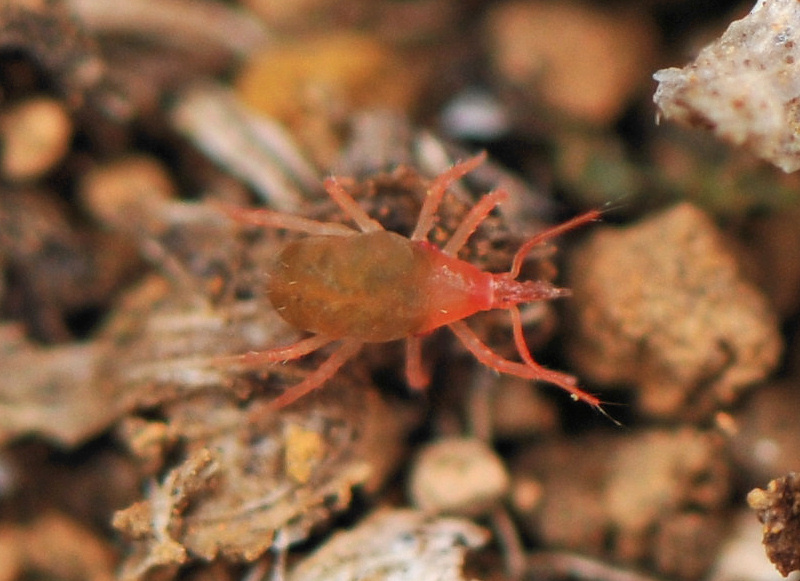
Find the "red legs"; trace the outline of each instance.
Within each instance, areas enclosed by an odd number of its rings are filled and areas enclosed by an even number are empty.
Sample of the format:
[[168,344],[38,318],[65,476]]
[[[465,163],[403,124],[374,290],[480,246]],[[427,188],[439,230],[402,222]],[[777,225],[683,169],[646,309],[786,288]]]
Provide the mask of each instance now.
[[423,364],[421,351],[422,345],[422,338],[418,336],[411,336],[406,339],[406,376],[408,385],[413,389],[418,390],[425,388],[430,382],[430,376]]
[[[600,212],[596,210],[591,210],[564,223],[548,229],[534,236],[521,245],[514,256],[511,267],[507,275],[510,280],[514,280],[519,274],[524,258],[532,248],[585,223],[599,218]],[[508,307],[512,320],[512,326],[515,344],[519,355],[528,366],[533,368],[544,369],[533,360],[524,337],[519,309],[514,305]],[[564,289],[553,289],[554,293],[558,292],[562,296],[570,293]]]
[[410,237],[412,241],[424,240],[434,225],[436,213],[443,197],[450,185],[475,169],[485,161],[486,153],[484,152],[474,157],[455,165],[435,178],[428,190],[427,195],[420,212],[416,226]]
[[[570,375],[548,369],[535,362],[525,341],[520,312],[515,304],[507,307],[511,316],[513,333],[516,348],[523,362],[518,363],[504,359],[495,353],[462,321],[453,322],[448,325],[465,347],[483,364],[500,372],[530,379],[545,381],[556,385],[568,391],[573,399],[583,401],[597,409],[616,423],[600,406],[600,400],[577,387],[577,379]],[[496,206],[508,197],[504,191],[495,191],[486,195],[471,209],[442,250],[446,254],[455,255],[464,245],[475,230]],[[583,224],[598,219],[601,215],[599,211],[593,210],[539,233],[528,240],[515,253],[510,271],[504,276],[513,281],[519,275],[523,261],[532,248]]]
[[484,365],[500,372],[527,379],[542,380],[556,385],[568,391],[574,399],[583,401],[596,408],[600,407],[600,400],[594,396],[583,391],[576,386],[578,380],[573,376],[545,368],[535,363],[532,359],[523,363],[518,363],[504,359],[489,349],[469,327],[461,320],[448,325],[465,347]]
[[273,410],[278,410],[292,403],[325,384],[350,359],[356,355],[363,346],[363,342],[351,339],[343,341],[339,347],[322,364],[299,383],[290,387],[275,399],[269,402],[266,409]]
[[[292,230],[314,235],[349,236],[359,232],[344,224],[329,222],[323,222],[262,208],[257,209],[236,207],[222,204],[216,204],[231,218],[242,223],[270,228]],[[328,194],[338,206],[349,215],[362,232],[371,232],[383,230],[381,224],[370,217],[344,189],[335,177],[330,177],[324,181],[324,186]]]
[[322,335],[315,335],[289,345],[262,351],[253,351],[238,355],[216,357],[213,362],[222,365],[240,365],[249,368],[259,367],[264,364],[289,361],[298,359],[323,347],[334,340]]
[[471,209],[456,229],[451,237],[442,249],[442,253],[455,256],[468,240],[477,228],[495,207],[506,200],[508,196],[507,192],[501,190],[497,190],[484,195]]
[[349,215],[358,226],[362,232],[372,232],[384,230],[383,226],[378,222],[370,217],[346,191],[339,183],[337,177],[330,177],[324,181],[324,186],[327,192],[337,205]]
[[514,321],[514,330],[516,346],[525,363],[521,364],[507,360],[492,351],[480,339],[463,321],[452,322],[448,325],[462,343],[482,364],[499,372],[527,379],[540,380],[556,385],[569,392],[572,399],[576,401],[582,401],[590,405],[617,426],[623,425],[607,413],[603,408],[599,399],[577,387],[577,379],[573,376],[545,368],[535,362],[532,358],[522,335],[521,322],[518,309],[512,306],[511,310]]
[[227,204],[215,203],[219,208],[232,219],[243,224],[296,231],[314,235],[328,235],[347,236],[357,234],[357,231],[343,224],[337,223],[316,221],[298,216],[261,208],[244,208]]
[[591,210],[563,223],[547,229],[532,237],[520,246],[515,254],[509,274],[513,280],[518,276],[525,257],[532,248],[577,227],[600,218],[601,214],[600,210]]
[[530,367],[536,368],[540,367],[533,359],[530,353],[530,350],[525,339],[522,324],[521,315],[519,310],[516,305],[515,305],[508,308],[512,321],[512,328],[515,345],[520,356],[525,363]]
[[[253,351],[239,355],[217,357],[212,360],[215,365],[222,365],[243,366],[249,368],[258,368],[265,364],[289,361],[298,359],[323,347],[334,340],[322,335],[315,335],[286,346],[257,352]],[[299,383],[290,387],[282,394],[267,405],[267,410],[276,410],[293,402],[308,393],[320,387],[335,374],[338,369],[361,348],[362,343],[357,341],[346,341],[318,368]]]
[[[455,182],[481,165],[486,160],[487,154],[483,152],[473,157],[455,165],[435,178],[428,190],[427,195],[419,214],[416,226],[410,237],[411,240],[422,240],[426,238],[434,224],[437,210],[448,188]],[[331,197],[356,223],[363,232],[372,232],[384,229],[380,223],[370,217],[352,198],[339,183],[335,176],[325,180],[324,185],[326,190]],[[462,224],[454,235],[458,235],[457,242],[449,242],[447,246],[455,246],[457,251],[466,241],[474,230],[495,205],[506,199],[507,194],[500,192],[492,192],[484,197],[470,212]]]
[[[315,235],[350,236],[358,232],[343,224],[317,221],[266,209],[246,209],[237,207],[223,206],[223,211],[238,222],[271,228],[292,230]],[[344,363],[355,355],[361,348],[364,343],[354,340],[345,340],[326,361],[299,383],[289,388],[281,395],[269,403],[268,409],[276,410],[288,405],[312,391],[320,387],[332,377]],[[334,340],[318,334],[301,340],[293,344],[263,351],[215,358],[214,363],[220,365],[239,365],[247,367],[256,367],[265,364],[297,359],[320,349]],[[363,232],[372,232],[384,229],[379,223],[368,216],[363,210],[334,178],[328,178],[324,183],[327,192],[340,208],[346,212]],[[418,356],[420,374],[422,371],[421,356]],[[417,375],[414,379],[419,379],[422,375]]]

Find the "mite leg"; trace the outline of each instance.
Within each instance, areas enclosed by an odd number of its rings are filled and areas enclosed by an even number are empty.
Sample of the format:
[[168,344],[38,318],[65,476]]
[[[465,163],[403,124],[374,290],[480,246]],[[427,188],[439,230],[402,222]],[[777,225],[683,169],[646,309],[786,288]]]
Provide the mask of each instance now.
[[267,407],[271,410],[278,410],[292,403],[323,385],[350,359],[356,355],[363,346],[363,342],[352,340],[345,340],[331,356],[301,382],[289,388],[274,400],[270,401]]
[[427,236],[434,224],[436,213],[443,197],[450,185],[479,166],[486,158],[486,153],[484,152],[465,161],[455,165],[435,178],[428,190],[427,194],[419,215],[417,224],[410,238],[412,240],[424,240]]
[[527,254],[532,248],[564,233],[588,222],[598,220],[602,214],[599,210],[591,210],[563,223],[547,229],[534,236],[521,245],[515,254],[510,272],[511,278],[516,278],[519,274],[524,259]]
[[499,372],[508,374],[523,378],[544,381],[556,385],[569,392],[573,399],[582,401],[596,408],[600,408],[600,400],[577,387],[577,379],[573,376],[545,368],[537,364],[531,359],[531,363],[518,363],[507,360],[495,353],[481,341],[475,333],[462,321],[456,321],[448,325],[465,347],[483,364]]
[[270,363],[290,361],[300,358],[321,348],[335,340],[322,335],[315,335],[289,345],[262,351],[253,351],[237,355],[215,357],[212,364],[219,366],[233,366],[251,369]]
[[533,359],[524,336],[521,315],[519,310],[515,305],[508,307],[512,320],[512,326],[515,345],[520,356],[527,365],[534,368],[541,368]]
[[358,226],[362,232],[372,232],[384,230],[381,224],[370,217],[361,207],[346,191],[341,185],[336,177],[330,177],[324,181],[324,186],[327,192],[337,205],[349,215]]
[[446,244],[442,249],[442,253],[455,256],[464,245],[483,220],[485,220],[493,209],[508,198],[508,194],[502,190],[496,190],[485,195],[476,203],[462,221]]
[[408,385],[413,389],[418,390],[424,389],[430,382],[430,377],[422,361],[422,338],[417,336],[411,336],[406,339],[406,377]]
[[235,221],[244,224],[269,228],[297,231],[315,235],[324,235],[345,236],[357,234],[357,231],[343,224],[328,222],[322,222],[284,213],[262,208],[243,208],[217,202],[211,203]]

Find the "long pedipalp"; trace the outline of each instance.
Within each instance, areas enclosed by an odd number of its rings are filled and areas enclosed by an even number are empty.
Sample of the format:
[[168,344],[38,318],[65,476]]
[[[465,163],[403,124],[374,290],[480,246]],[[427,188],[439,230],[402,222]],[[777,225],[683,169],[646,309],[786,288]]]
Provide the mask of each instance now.
[[602,214],[599,210],[591,210],[568,221],[553,227],[547,229],[532,237],[520,246],[515,255],[509,273],[513,279],[518,276],[524,259],[527,254],[532,248],[564,233],[580,226],[588,222],[598,220]]

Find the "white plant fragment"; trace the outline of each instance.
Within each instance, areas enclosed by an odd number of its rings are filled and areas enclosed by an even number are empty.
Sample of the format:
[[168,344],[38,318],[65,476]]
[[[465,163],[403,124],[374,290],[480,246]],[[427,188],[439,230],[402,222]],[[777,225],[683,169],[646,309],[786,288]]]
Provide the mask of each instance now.
[[293,569],[288,577],[288,581],[423,581],[464,581],[461,570],[467,549],[483,545],[489,538],[485,530],[466,519],[437,517],[409,509],[383,509],[361,522],[357,528],[336,534],[316,552]]
[[711,129],[722,139],[747,148],[756,155],[789,172],[800,169],[800,39],[800,4],[795,0],[760,0],[746,17],[732,23],[720,39],[702,50],[696,60],[682,69],[672,68],[659,71],[653,76],[660,84],[653,98],[664,117],[692,125]]

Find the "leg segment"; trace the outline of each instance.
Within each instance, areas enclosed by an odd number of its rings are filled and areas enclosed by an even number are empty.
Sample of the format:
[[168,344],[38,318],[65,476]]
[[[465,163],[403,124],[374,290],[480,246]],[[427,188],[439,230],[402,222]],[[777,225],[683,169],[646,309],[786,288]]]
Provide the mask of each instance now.
[[406,339],[406,377],[408,385],[413,389],[420,390],[428,386],[430,382],[430,377],[422,361],[421,346],[422,348],[422,338],[417,336],[411,336]]
[[524,259],[528,252],[534,247],[577,227],[600,218],[601,214],[600,210],[591,210],[563,223],[547,229],[534,236],[521,245],[515,254],[510,272],[511,278],[516,278],[519,274]]
[[384,230],[381,224],[370,217],[346,191],[341,185],[336,177],[330,177],[324,181],[324,186],[327,192],[337,205],[351,217],[358,226],[362,232],[372,232]]
[[313,235],[326,235],[345,236],[357,234],[357,231],[343,224],[317,221],[290,214],[284,213],[262,208],[243,208],[236,206],[214,202],[212,203],[229,217],[239,223],[270,228],[297,231]]
[[226,365],[239,366],[247,368],[255,368],[267,364],[295,360],[315,351],[332,342],[334,340],[322,335],[315,335],[289,345],[262,351],[253,351],[238,355],[217,357],[213,360],[215,365]]
[[443,197],[450,185],[479,166],[486,158],[486,153],[484,152],[477,156],[455,165],[435,178],[428,190],[427,195],[420,212],[417,224],[410,238],[412,240],[424,240],[427,236],[434,224],[436,213]]
[[285,392],[268,404],[268,410],[278,410],[292,403],[323,385],[350,359],[357,354],[364,344],[355,340],[345,340],[331,356],[301,382],[288,388]]
[[455,256],[464,245],[477,228],[495,207],[507,199],[508,195],[505,191],[497,190],[487,194],[481,198],[465,217],[441,251],[445,254]]
[[508,307],[512,321],[512,327],[515,345],[520,356],[525,363],[530,367],[537,368],[539,366],[533,359],[524,336],[520,311],[516,305]]
[[573,399],[582,401],[600,410],[600,400],[577,387],[577,379],[573,376],[545,368],[537,364],[531,359],[532,364],[512,362],[503,358],[489,349],[463,321],[457,321],[448,325],[465,347],[483,364],[499,372],[508,374],[523,378],[544,381],[554,384],[568,391]]

